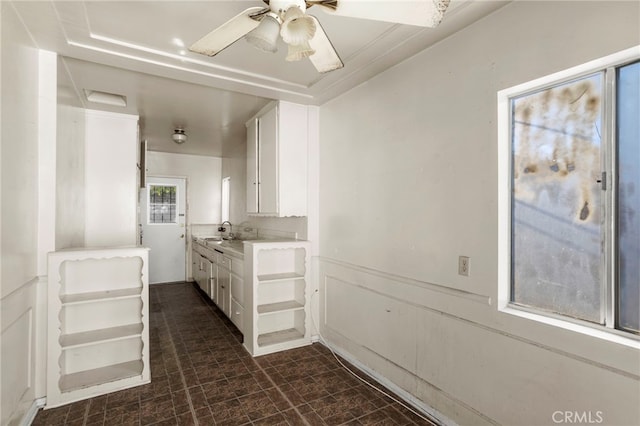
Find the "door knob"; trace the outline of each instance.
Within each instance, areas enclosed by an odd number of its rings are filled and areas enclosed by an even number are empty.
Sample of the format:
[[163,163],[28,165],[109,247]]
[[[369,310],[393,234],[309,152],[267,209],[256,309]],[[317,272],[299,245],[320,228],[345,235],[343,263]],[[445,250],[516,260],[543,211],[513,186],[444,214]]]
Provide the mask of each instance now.
[[184,238],[185,236],[183,233],[180,237],[180,238]]

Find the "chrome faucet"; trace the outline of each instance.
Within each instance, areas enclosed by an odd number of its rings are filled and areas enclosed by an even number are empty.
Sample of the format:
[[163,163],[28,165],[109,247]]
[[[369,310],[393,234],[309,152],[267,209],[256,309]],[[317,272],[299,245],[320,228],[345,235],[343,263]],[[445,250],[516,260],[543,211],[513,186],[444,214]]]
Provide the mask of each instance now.
[[226,231],[226,229],[223,225],[228,224],[230,229],[229,228],[228,239],[233,240],[235,237],[232,231],[232,224],[228,221],[224,221],[220,226],[217,231],[224,232]]

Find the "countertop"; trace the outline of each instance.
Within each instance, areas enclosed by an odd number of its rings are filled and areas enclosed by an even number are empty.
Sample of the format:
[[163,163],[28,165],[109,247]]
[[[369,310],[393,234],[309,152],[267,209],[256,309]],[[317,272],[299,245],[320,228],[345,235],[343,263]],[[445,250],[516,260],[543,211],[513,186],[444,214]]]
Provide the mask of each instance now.
[[[223,253],[230,252],[234,255],[244,257],[243,240],[226,240],[220,239],[216,236],[213,237],[209,236],[194,236],[193,241],[205,247],[209,248],[213,250],[217,249]],[[215,238],[215,240],[206,240],[208,239],[212,239]]]
[[253,244],[260,243],[266,243],[289,242],[298,241],[300,240],[282,238],[270,239],[246,240],[238,240],[240,239],[228,240],[222,239],[218,236],[193,236],[193,241],[203,246],[213,250],[218,249],[216,250],[234,255],[238,257],[244,258],[244,242]]

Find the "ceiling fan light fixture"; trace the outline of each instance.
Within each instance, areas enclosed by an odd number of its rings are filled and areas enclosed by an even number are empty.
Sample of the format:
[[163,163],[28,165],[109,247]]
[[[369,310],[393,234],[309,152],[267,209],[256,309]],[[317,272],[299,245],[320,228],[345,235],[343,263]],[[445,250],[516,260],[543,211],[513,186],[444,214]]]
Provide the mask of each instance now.
[[274,13],[267,13],[263,18],[258,26],[246,35],[245,38],[249,43],[261,50],[272,53],[277,52],[277,42],[280,31],[280,25],[279,18]]
[[184,130],[184,129],[179,127],[174,130],[174,134],[172,135],[172,139],[175,143],[180,145],[181,144],[185,143],[187,140],[187,136]]
[[300,45],[312,39],[316,31],[316,25],[312,17],[308,16],[297,6],[292,6],[287,9],[284,15],[283,23],[280,30],[280,34],[285,42],[291,45]]
[[301,44],[296,45],[292,44],[289,44],[288,49],[288,54],[285,61],[298,61],[308,57],[314,54],[315,50],[311,48],[310,43],[306,41]]

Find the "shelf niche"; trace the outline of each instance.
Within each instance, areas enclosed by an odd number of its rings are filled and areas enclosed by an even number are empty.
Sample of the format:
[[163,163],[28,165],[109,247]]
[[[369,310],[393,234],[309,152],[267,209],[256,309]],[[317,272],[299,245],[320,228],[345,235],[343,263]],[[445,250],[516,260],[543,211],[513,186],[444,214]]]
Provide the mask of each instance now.
[[67,250],[50,253],[48,266],[50,290],[48,304],[47,409],[115,391],[150,382],[148,310],[148,249],[140,247]]
[[245,290],[250,303],[245,305],[245,346],[252,355],[257,356],[311,344],[310,333],[309,250],[309,243],[305,241],[288,241],[284,242],[253,242],[245,244]]

